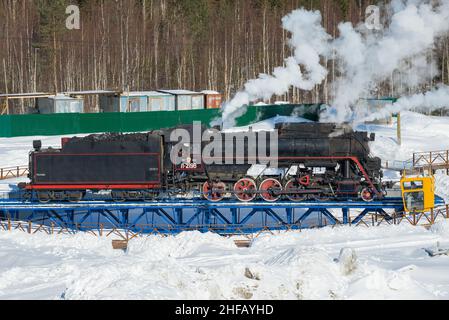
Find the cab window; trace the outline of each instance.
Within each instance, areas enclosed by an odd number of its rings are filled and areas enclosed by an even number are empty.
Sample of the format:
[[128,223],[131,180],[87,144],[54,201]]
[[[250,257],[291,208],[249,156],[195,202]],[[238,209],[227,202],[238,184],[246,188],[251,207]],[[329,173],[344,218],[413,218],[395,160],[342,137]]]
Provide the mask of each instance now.
[[422,189],[423,187],[423,181],[417,180],[415,181],[408,181],[403,183],[404,190],[411,190]]
[[405,193],[405,203],[407,211],[421,211],[425,209],[424,206],[424,193],[425,192],[422,191],[418,192],[411,192]]

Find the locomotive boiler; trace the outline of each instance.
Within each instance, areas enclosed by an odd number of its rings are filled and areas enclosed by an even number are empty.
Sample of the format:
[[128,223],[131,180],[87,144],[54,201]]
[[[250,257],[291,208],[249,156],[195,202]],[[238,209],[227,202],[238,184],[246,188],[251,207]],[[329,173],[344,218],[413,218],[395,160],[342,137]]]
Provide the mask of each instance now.
[[[41,202],[60,201],[80,202],[87,193],[108,193],[113,201],[119,202],[132,200],[149,201],[178,198],[202,198],[216,202],[231,198],[244,202],[259,200],[270,202],[282,200],[298,201],[311,200],[319,201],[348,198],[369,201],[383,196],[380,158],[370,156],[369,144],[375,137],[364,132],[354,132],[351,128],[334,124],[306,123],[284,123],[276,126],[274,135],[272,131],[223,132],[202,127],[187,126],[136,134],[100,134],[79,138],[63,139],[61,148],[42,148],[40,141],[34,141],[34,148],[29,157],[30,183],[20,185],[28,199],[37,199]],[[178,139],[177,133],[181,130],[188,135],[188,140]]]

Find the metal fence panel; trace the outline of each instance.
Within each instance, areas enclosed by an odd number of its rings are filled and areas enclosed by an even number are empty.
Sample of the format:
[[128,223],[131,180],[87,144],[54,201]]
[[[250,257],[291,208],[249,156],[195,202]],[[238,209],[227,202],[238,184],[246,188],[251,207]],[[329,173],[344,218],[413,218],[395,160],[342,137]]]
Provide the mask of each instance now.
[[[200,121],[207,125],[221,116],[220,109],[210,109],[206,110],[194,110],[166,112],[167,111],[155,112],[113,113],[59,114],[5,115],[0,117],[0,137],[36,136],[40,135],[44,136],[55,135],[112,132],[134,132],[154,130],[186,124],[190,124],[194,121]],[[316,121],[319,115],[320,105],[278,105],[276,106],[254,106],[248,107],[246,113],[237,119],[237,125],[242,126],[277,116],[289,116],[293,114]]]

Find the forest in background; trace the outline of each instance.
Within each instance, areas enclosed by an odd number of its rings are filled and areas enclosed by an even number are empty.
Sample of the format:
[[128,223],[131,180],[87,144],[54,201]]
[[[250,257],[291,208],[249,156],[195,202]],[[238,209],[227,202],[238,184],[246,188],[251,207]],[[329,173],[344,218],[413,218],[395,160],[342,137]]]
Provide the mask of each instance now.
[[[261,73],[271,73],[274,68],[283,64],[284,59],[292,54],[287,42],[289,35],[281,28],[281,18],[295,9],[302,7],[321,11],[324,26],[332,36],[338,35],[337,25],[342,21],[351,21],[354,25],[364,20],[366,7],[371,4],[379,4],[383,1],[356,0],[76,0],[2,0],[0,4],[0,71],[0,93],[53,92],[101,89],[128,90],[179,89],[202,90],[207,89],[221,91],[228,100],[249,80]],[[329,71],[328,78],[311,92],[293,89],[286,95],[274,99],[302,103],[328,103],[332,88],[330,84],[338,76],[333,61],[322,61]],[[437,54],[438,68],[435,81],[449,83],[449,38],[441,40],[433,54]],[[81,12],[81,30],[68,30],[65,25],[66,7],[71,4],[79,5]],[[400,77],[391,76],[391,80],[380,85],[376,94],[380,96],[398,96],[405,93],[401,91]],[[27,109],[23,105],[15,105],[15,113],[23,112]]]

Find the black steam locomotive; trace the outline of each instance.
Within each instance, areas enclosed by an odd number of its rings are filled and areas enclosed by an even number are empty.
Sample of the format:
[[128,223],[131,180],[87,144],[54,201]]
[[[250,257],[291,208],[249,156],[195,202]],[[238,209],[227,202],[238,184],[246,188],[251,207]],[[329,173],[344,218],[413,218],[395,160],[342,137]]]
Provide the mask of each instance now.
[[[243,136],[236,133],[227,133],[201,127],[199,139],[193,126],[159,130],[143,134],[101,134],[78,138],[63,139],[61,149],[42,149],[41,141],[33,141],[34,150],[29,155],[30,183],[20,185],[27,199],[36,199],[41,202],[62,201],[79,202],[88,194],[106,194],[114,201],[152,201],[177,198],[202,198],[216,202],[232,197],[246,203],[260,198],[268,203],[283,199],[293,201],[315,200],[320,201],[347,198],[369,201],[383,196],[380,158],[370,157],[369,141],[374,141],[374,136],[363,132],[355,132],[350,128],[333,124],[303,123],[285,123],[276,126],[277,132],[276,142],[270,132],[246,132]],[[189,141],[184,141],[173,138],[179,130],[189,133]],[[277,146],[277,152],[264,150],[264,157],[260,157],[262,146],[271,146]],[[211,140],[223,148],[209,148]],[[205,134],[215,137],[210,140],[204,139]],[[275,161],[277,167],[268,166]],[[237,150],[244,152],[239,156]],[[179,160],[173,161],[174,155]],[[203,153],[208,148],[208,154]]]

